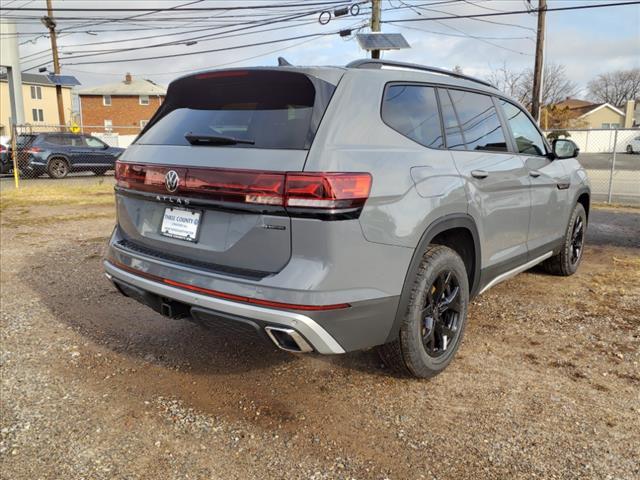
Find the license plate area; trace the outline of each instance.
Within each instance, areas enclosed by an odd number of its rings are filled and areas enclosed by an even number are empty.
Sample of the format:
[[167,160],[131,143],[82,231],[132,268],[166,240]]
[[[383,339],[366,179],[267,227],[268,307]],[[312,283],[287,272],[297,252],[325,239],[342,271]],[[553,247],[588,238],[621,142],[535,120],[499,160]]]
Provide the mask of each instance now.
[[202,211],[189,209],[166,207],[164,213],[160,231],[161,235],[172,238],[192,242],[197,242]]

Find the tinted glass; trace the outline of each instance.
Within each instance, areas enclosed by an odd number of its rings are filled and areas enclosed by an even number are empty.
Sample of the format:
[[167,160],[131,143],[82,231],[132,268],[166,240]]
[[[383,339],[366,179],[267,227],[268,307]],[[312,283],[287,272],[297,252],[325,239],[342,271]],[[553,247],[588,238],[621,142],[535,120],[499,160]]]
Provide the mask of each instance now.
[[467,149],[471,150],[492,151],[507,151],[506,141],[496,109],[490,96],[452,89],[449,92],[461,126]]
[[84,139],[86,143],[89,147],[96,148],[102,148],[106,145],[101,141],[93,137],[84,137]]
[[67,146],[72,145],[71,139],[69,136],[59,135],[50,135],[46,137],[46,142],[51,144],[60,145],[65,145]]
[[36,135],[20,135],[16,138],[16,142],[17,146],[23,146],[31,144],[36,138]]
[[437,102],[434,88],[422,86],[394,85],[386,88],[382,106],[382,119],[389,126],[401,134],[425,146],[433,148],[440,148],[444,146]]
[[530,155],[546,155],[546,150],[544,140],[533,123],[521,109],[510,103],[500,99],[500,102],[513,134],[518,152]]
[[253,71],[223,71],[201,74],[181,79],[171,84],[165,101],[136,143],[143,144],[176,145],[189,145],[184,135],[188,133],[199,135],[221,136],[250,141],[255,144],[236,144],[229,147],[241,148],[307,149],[313,136],[313,118],[316,93],[314,85],[305,75],[299,73],[257,70]]
[[464,150],[466,149],[458,121],[452,106],[451,100],[447,91],[448,90],[438,89],[444,127],[446,140],[446,145],[448,149],[460,150]]

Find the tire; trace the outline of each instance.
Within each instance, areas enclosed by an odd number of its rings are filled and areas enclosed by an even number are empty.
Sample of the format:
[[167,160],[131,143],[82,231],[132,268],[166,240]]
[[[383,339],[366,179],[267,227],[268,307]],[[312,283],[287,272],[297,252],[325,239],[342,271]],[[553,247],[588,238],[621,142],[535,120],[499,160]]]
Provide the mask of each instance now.
[[582,259],[587,223],[587,219],[585,210],[582,204],[578,203],[574,208],[563,239],[561,251],[556,255],[543,262],[542,266],[548,273],[561,276],[569,276],[574,274],[577,270]]
[[631,145],[627,145],[626,150],[627,153],[629,154],[633,154],[634,152],[633,147]]
[[50,177],[55,179],[59,179],[63,178],[67,176],[69,172],[69,165],[66,159],[59,157],[55,157],[49,160],[47,168],[47,172]]
[[462,340],[465,326],[469,299],[468,277],[463,261],[457,253],[448,247],[440,245],[431,245],[424,254],[417,272],[412,282],[410,299],[400,327],[398,338],[392,342],[378,347],[378,351],[383,362],[391,369],[399,373],[411,375],[420,378],[431,378],[443,371],[452,360]]

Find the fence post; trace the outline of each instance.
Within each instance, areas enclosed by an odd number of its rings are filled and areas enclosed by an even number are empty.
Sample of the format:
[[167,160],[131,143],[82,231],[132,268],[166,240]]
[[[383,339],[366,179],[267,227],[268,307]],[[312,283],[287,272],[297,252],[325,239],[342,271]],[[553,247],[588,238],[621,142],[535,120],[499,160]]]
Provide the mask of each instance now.
[[607,203],[611,204],[612,198],[613,177],[615,170],[616,153],[617,147],[617,142],[618,130],[616,127],[614,134],[613,150],[613,154],[611,166],[609,184],[608,195],[608,199]]
[[18,163],[17,140],[17,127],[15,123],[12,123],[11,126],[12,136],[11,141],[12,157],[14,180],[15,188],[19,190],[19,174]]

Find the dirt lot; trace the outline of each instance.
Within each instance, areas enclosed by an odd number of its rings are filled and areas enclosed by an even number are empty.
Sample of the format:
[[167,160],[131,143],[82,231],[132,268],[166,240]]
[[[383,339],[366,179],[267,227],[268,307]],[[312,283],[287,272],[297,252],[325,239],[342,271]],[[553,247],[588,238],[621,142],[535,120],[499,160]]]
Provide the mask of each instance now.
[[466,337],[455,361],[444,374],[429,382],[390,376],[372,351],[333,357],[289,355],[257,340],[207,331],[185,321],[170,321],[117,294],[101,273],[101,256],[114,222],[109,186],[101,185],[59,195],[53,191],[3,192],[1,246],[2,371],[0,477],[8,479],[179,479],[352,478],[363,479],[592,478],[631,479],[640,477],[640,210],[596,210],[592,216],[589,244],[581,270],[572,278],[557,278],[533,271],[501,284],[473,302]]

